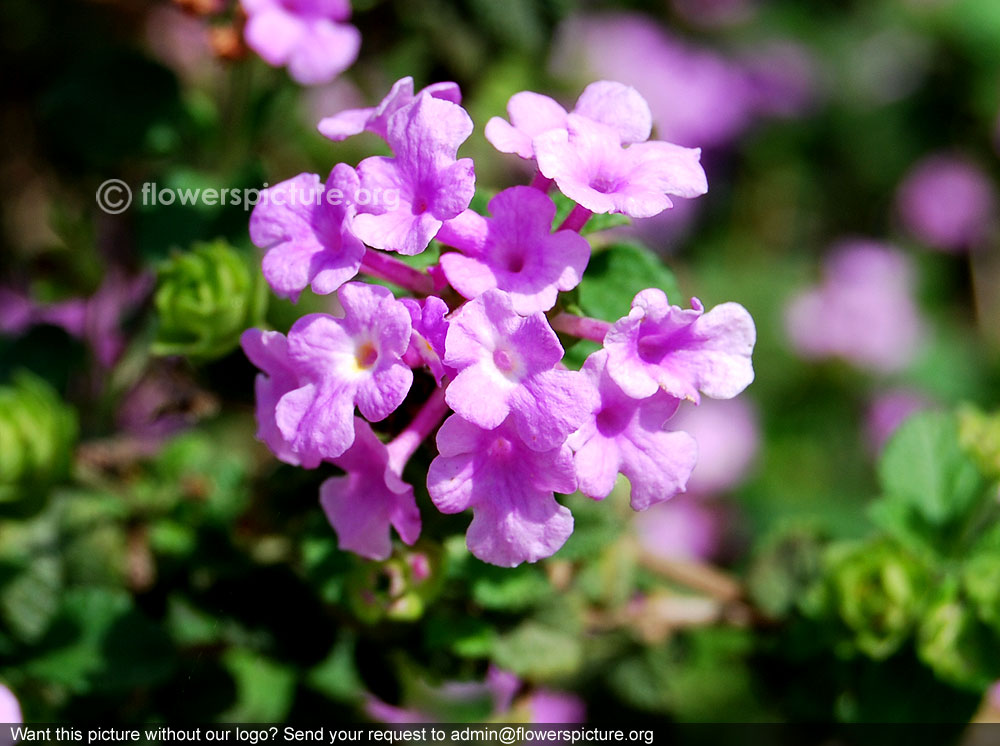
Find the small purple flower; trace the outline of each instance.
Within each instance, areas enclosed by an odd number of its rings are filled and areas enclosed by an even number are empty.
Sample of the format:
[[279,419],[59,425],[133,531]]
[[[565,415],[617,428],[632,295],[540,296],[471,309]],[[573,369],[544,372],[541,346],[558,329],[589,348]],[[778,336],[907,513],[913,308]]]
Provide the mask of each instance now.
[[240,340],[248,357],[266,373],[257,380],[259,436],[281,459],[313,469],[324,459],[333,459],[344,453],[354,441],[354,405],[371,421],[379,421],[396,409],[406,396],[412,382],[412,370],[400,360],[410,341],[411,325],[408,310],[385,288],[350,282],[339,289],[338,297],[346,315],[342,318],[313,313],[298,319],[285,338],[278,333],[249,329]]
[[690,198],[707,193],[706,175],[700,164],[700,151],[660,141],[640,142],[623,148],[618,133],[608,126],[576,114],[567,116],[567,128],[549,131],[534,138],[534,147],[540,173],[553,180],[564,194],[593,213],[620,213],[637,218],[654,216],[673,205],[668,195]]
[[489,208],[494,217],[489,219],[474,215],[469,220],[478,220],[479,228],[470,240],[456,240],[451,236],[448,242],[464,253],[443,253],[440,263],[448,281],[464,298],[473,299],[492,288],[498,288],[510,294],[514,310],[523,316],[546,311],[554,307],[559,291],[571,290],[579,284],[590,255],[590,245],[576,232],[565,230],[552,233],[551,228],[556,209],[550,198],[535,188],[520,186],[502,191],[490,201]]
[[486,429],[496,428],[510,416],[517,432],[530,449],[548,451],[562,444],[568,435],[577,429],[596,405],[596,392],[580,372],[554,369],[563,356],[563,348],[542,313],[522,318],[514,311],[510,297],[504,292],[493,289],[464,305],[451,319],[446,339],[445,363],[460,371],[447,389],[446,400],[453,410],[464,418]]
[[[528,91],[513,95],[506,106],[510,122],[494,116],[486,125],[485,136],[500,152],[516,154],[525,159],[534,158],[533,138],[548,131],[568,128],[567,111],[550,97]],[[606,125],[618,132],[622,144],[642,142],[649,138],[652,125],[650,110],[644,99],[633,87],[610,81],[598,81],[587,86],[576,103],[574,113]]]
[[684,490],[687,480],[697,460],[698,445],[688,433],[664,431],[664,425],[678,409],[679,400],[660,391],[645,399],[637,400],[624,393],[608,374],[606,367],[608,355],[602,349],[588,358],[582,370],[596,386],[601,398],[600,407],[584,425],[568,439],[568,444],[575,452],[575,465],[581,492],[595,499],[602,499],[612,492],[619,471],[627,477],[631,485],[631,507],[639,512]]
[[[432,501],[442,513],[453,514],[472,508],[475,515],[467,533],[467,545],[473,555],[488,563],[510,568],[550,556],[562,546],[574,529],[571,512],[555,500],[553,492],[572,493],[577,485],[571,450],[565,444],[542,452],[526,447],[510,419],[488,431],[454,414],[441,427],[436,437],[440,455],[431,463],[428,475],[428,488]],[[479,392],[484,398],[488,396],[488,388]]]
[[[461,106],[423,93],[411,104],[388,117],[387,140],[397,156],[393,158],[377,156],[366,158],[357,166],[361,189],[372,198],[368,205],[358,204],[360,213],[353,222],[353,233],[370,246],[407,255],[421,254],[445,221],[455,217],[468,207],[475,190],[475,178],[472,159],[466,158],[456,160],[458,146],[467,139],[473,130],[472,120]],[[393,200],[377,200],[375,194],[393,194]]]
[[244,33],[247,44],[271,66],[287,66],[291,77],[302,85],[316,85],[329,82],[354,62],[360,49],[361,35],[355,27],[341,22],[349,19],[351,7],[348,0],[240,0],[248,18]]
[[945,251],[960,251],[979,244],[994,227],[997,201],[995,189],[987,176],[977,165],[964,159],[945,155],[937,155],[922,160],[908,173],[899,189],[897,200],[899,213],[906,228],[916,237],[930,246]]
[[836,246],[825,263],[823,284],[795,296],[786,307],[785,324],[792,345],[799,354],[808,359],[841,358],[861,367],[885,373],[902,370],[914,359],[923,337],[923,327],[912,293],[911,266],[906,256],[891,247],[871,241],[844,242]]
[[390,526],[395,528],[404,543],[411,545],[418,539],[421,528],[421,518],[415,500],[413,487],[402,480],[398,464],[393,463],[389,449],[376,436],[367,422],[359,417],[354,420],[355,438],[350,448],[339,457],[331,460],[348,474],[328,479],[320,487],[321,504],[337,535],[340,548],[354,552],[369,559],[384,560],[391,554]]
[[340,195],[352,195],[357,192],[358,178],[353,169],[345,164],[337,164],[324,187],[317,175],[305,173],[264,190],[250,218],[249,233],[254,244],[267,251],[262,263],[263,273],[276,294],[296,301],[302,291],[310,284],[316,293],[328,295],[356,276],[365,253],[365,247],[350,231],[351,211]]
[[18,701],[14,694],[7,687],[0,683],[0,722],[10,724],[20,724],[23,722],[21,709]]
[[446,317],[449,312],[447,304],[441,299],[435,296],[428,296],[422,302],[412,298],[403,298],[399,301],[407,308],[411,317],[412,333],[409,347],[407,351],[407,360],[412,361],[411,367],[422,364],[429,368],[439,387],[445,376],[454,377],[454,371],[444,365],[445,343],[449,323]]
[[288,340],[282,333],[274,331],[263,331],[255,328],[246,330],[241,336],[241,345],[249,360],[262,371],[255,379],[256,416],[258,427],[256,437],[267,445],[274,455],[280,460],[293,465],[304,465],[310,468],[316,467],[323,456],[316,454],[305,454],[303,459],[283,434],[277,424],[275,414],[278,404],[284,396],[303,385],[288,354]]
[[364,131],[375,133],[384,139],[388,138],[387,129],[389,117],[398,111],[413,103],[419,95],[423,94],[457,104],[461,104],[461,93],[457,84],[452,82],[439,82],[426,87],[415,96],[413,78],[408,76],[397,81],[387,95],[377,107],[345,110],[321,120],[318,125],[319,132],[331,140],[340,141]]
[[636,398],[646,398],[661,390],[672,396],[699,402],[699,391],[712,398],[729,399],[743,391],[754,379],[751,356],[756,339],[754,323],[747,310],[737,303],[724,303],[706,313],[697,298],[692,299],[692,309],[686,310],[670,305],[665,294],[659,289],[649,288],[636,295],[629,315],[617,321],[605,336],[605,348],[608,352],[607,370],[610,376],[627,395]]
[[744,397],[725,400],[704,399],[697,407],[682,406],[671,421],[671,428],[689,433],[698,442],[698,461],[687,484],[687,492],[701,496],[714,495],[730,490],[742,482],[753,463],[759,447],[759,428],[755,409]]

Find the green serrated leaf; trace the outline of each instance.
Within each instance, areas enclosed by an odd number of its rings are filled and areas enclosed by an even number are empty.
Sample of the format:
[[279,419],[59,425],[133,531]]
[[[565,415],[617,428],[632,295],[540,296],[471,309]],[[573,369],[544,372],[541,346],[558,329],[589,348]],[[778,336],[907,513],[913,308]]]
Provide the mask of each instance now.
[[922,412],[908,419],[888,443],[880,460],[878,472],[882,488],[888,499],[901,501],[910,506],[933,524],[939,525],[965,513],[981,495],[985,486],[979,471],[960,445],[957,421],[952,414],[938,412]]

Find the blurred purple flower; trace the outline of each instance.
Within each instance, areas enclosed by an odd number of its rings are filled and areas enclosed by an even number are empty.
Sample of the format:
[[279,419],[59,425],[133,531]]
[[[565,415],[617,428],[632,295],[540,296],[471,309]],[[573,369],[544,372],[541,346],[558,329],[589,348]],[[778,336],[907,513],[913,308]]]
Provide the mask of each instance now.
[[785,325],[793,348],[806,359],[840,358],[866,369],[887,373],[903,369],[912,361],[924,336],[924,329],[912,293],[911,265],[907,257],[892,247],[871,241],[857,240],[835,245],[824,266],[823,284],[795,296],[785,308]]
[[54,303],[38,303],[22,292],[8,288],[0,288],[0,334],[17,337],[36,325],[52,325],[63,329],[70,335],[85,342],[100,365],[109,369],[117,360],[125,346],[126,342],[120,323],[145,300],[153,286],[153,277],[147,274],[129,276],[116,267],[109,270],[97,291],[90,298],[74,298]]
[[375,721],[394,724],[413,723],[430,723],[454,721],[455,707],[475,703],[481,703],[490,707],[490,722],[571,723],[580,723],[585,721],[585,705],[581,699],[570,693],[540,688],[515,701],[515,697],[522,688],[523,682],[514,674],[490,664],[484,681],[447,681],[437,686],[420,685],[422,708],[389,705],[373,695],[368,695],[364,705],[365,713]]
[[754,110],[759,115],[782,118],[790,118],[802,115],[815,105],[819,96],[818,73],[815,59],[804,45],[785,40],[773,40],[746,51],[740,58],[748,87],[752,94]]
[[994,186],[981,168],[966,159],[947,155],[934,155],[919,161],[908,173],[899,188],[897,199],[899,213],[907,230],[920,240],[932,247],[945,251],[960,251],[972,247],[981,242],[995,225],[997,201]]
[[17,724],[22,724],[22,712],[18,701],[14,694],[4,685],[0,683],[0,723]]
[[185,13],[174,5],[158,4],[151,7],[146,21],[145,36],[151,52],[154,56],[181,76],[191,78],[208,69],[213,57],[208,27],[204,20]]
[[741,68],[712,51],[688,44],[668,35],[650,18],[636,14],[590,14],[571,17],[560,28],[551,67],[558,76],[574,80],[585,77],[619,81],[636,88],[649,104],[659,139],[682,145],[707,147],[725,144],[744,131],[751,119],[754,97]]
[[671,429],[684,431],[693,436],[698,446],[698,458],[687,484],[687,493],[700,496],[715,495],[732,489],[744,479],[758,451],[760,440],[756,410],[751,403],[741,397],[727,400],[704,399],[698,407],[683,405],[670,421]]
[[867,439],[873,453],[877,455],[894,432],[912,413],[929,408],[932,404],[928,397],[921,393],[910,389],[896,389],[881,394],[870,403],[867,414],[865,427]]
[[641,546],[648,553],[665,559],[708,560],[715,556],[719,551],[725,526],[724,514],[720,507],[692,495],[679,495],[670,500],[656,504],[649,509],[634,516],[634,527]]
[[248,18],[244,33],[247,44],[271,66],[287,66],[291,77],[302,85],[315,85],[329,82],[354,62],[360,49],[361,35],[355,27],[342,22],[349,18],[351,10],[349,0],[240,0]]
[[583,723],[586,719],[586,709],[584,701],[579,697],[573,694],[545,689],[538,689],[529,695],[525,704],[530,714],[530,722],[540,724],[544,723],[561,724]]

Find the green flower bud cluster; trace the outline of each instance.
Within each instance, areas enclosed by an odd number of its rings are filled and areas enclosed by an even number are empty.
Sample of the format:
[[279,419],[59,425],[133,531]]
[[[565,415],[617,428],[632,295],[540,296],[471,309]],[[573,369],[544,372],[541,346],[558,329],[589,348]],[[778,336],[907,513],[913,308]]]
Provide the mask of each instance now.
[[185,355],[197,361],[207,361],[224,356],[237,346],[242,332],[260,322],[266,310],[268,297],[266,284],[254,261],[222,240],[211,243],[195,244],[189,252],[176,254],[161,266],[154,300],[159,322],[157,337],[152,347],[155,355]]
[[347,587],[348,602],[356,616],[363,621],[373,624],[385,619],[411,622],[420,619],[429,603],[439,594],[443,580],[443,555],[439,547],[422,541],[413,547],[401,550],[383,562],[367,562],[360,565],[349,576]]
[[75,414],[45,381],[30,373],[22,372],[15,374],[11,385],[0,386],[0,515],[24,515],[32,512],[43,504],[49,487],[67,475],[70,466],[73,446],[77,435],[77,423]]
[[901,547],[889,540],[879,539],[846,547],[837,545],[831,548],[830,599],[840,618],[851,631],[857,648],[870,657],[879,660],[887,658],[897,651],[914,630],[925,608],[925,597],[931,580],[924,566]]

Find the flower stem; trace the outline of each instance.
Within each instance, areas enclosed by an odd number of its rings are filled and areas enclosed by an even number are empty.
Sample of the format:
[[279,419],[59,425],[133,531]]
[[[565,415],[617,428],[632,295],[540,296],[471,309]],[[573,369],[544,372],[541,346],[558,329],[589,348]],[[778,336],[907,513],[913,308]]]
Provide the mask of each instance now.
[[367,274],[386,281],[419,295],[430,295],[433,291],[434,287],[432,278],[425,272],[418,270],[387,254],[367,247],[361,266],[361,271]]
[[561,312],[549,321],[554,330],[599,343],[603,344],[605,336],[612,326],[610,322],[592,318],[579,316],[566,312]]
[[394,439],[387,446],[388,454],[388,464],[397,474],[401,474],[407,462],[419,446],[429,435],[448,412],[449,408],[445,401],[444,388],[437,388],[432,394],[408,426]]
[[589,210],[577,204],[559,227],[558,230],[570,230],[578,232],[583,228],[593,213]]
[[553,184],[553,180],[546,177],[539,171],[537,171],[530,185],[532,187],[546,193],[550,190]]

